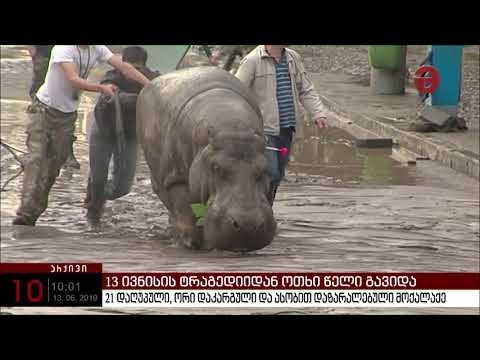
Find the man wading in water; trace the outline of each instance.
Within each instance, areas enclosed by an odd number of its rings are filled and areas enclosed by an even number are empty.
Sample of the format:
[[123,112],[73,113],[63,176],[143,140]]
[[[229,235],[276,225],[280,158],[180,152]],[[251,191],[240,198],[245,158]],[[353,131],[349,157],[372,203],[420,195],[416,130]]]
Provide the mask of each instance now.
[[[317,126],[323,128],[327,126],[323,105],[304,67],[299,54],[283,45],[262,45],[257,47],[242,60],[236,76],[255,92],[264,120],[264,131],[268,147],[279,148],[286,147],[289,155],[295,129],[299,115],[299,102],[305,108]],[[287,164],[290,156],[282,156],[276,151],[266,150],[271,184],[270,203],[273,205],[277,189],[284,177]]]
[[52,50],[49,66],[45,81],[36,94],[37,101],[32,107],[30,115],[30,122],[27,127],[27,141],[28,155],[26,160],[20,206],[13,224],[34,226],[37,220],[47,207],[49,193],[59,174],[61,168],[67,159],[72,146],[74,127],[77,116],[79,94],[81,90],[96,92],[109,96],[113,96],[116,86],[109,84],[95,84],[86,80],[91,70],[100,64],[107,62],[128,78],[144,86],[150,81],[130,64],[123,62],[119,55],[114,55],[105,45],[56,45]]
[[[29,48],[29,52],[32,59],[32,84],[29,93],[32,103],[27,109],[27,112],[35,111],[35,106],[37,102],[36,93],[45,81],[49,65],[49,62],[54,45],[31,45]],[[73,147],[73,143],[68,157],[64,167],[67,167],[79,169],[80,165],[74,156]],[[75,141],[77,137],[73,136],[73,141]]]
[[[136,168],[137,150],[136,127],[136,103],[138,95],[143,87],[134,82],[129,81],[117,70],[110,70],[105,75],[100,84],[114,84],[118,89],[117,95],[121,111],[121,124],[116,124],[118,114],[114,102],[102,95],[95,106],[93,119],[89,134],[89,158],[90,168],[85,205],[87,209],[87,217],[91,225],[95,225],[99,222],[106,200],[113,200],[125,195],[129,192],[133,183]],[[149,79],[157,77],[160,73],[151,71],[146,65],[148,55],[145,49],[139,46],[129,46],[123,50],[122,55],[123,61],[131,64]],[[113,154],[113,179],[108,181],[109,165]],[[123,136],[118,136],[120,130]],[[118,144],[123,140],[124,144]],[[116,128],[121,125],[121,129]]]

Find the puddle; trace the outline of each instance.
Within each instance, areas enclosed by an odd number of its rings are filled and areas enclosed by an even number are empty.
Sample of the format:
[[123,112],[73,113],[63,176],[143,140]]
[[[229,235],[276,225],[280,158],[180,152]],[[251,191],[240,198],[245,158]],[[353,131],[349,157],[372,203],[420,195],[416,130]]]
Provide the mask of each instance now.
[[355,138],[345,131],[341,129],[333,127],[321,130],[313,126],[305,126],[303,139],[297,139],[293,148],[292,161],[289,169],[293,173],[305,173],[311,175],[318,175],[334,179],[337,184],[384,185],[416,185],[415,167],[398,161],[393,158],[394,152],[393,148],[381,149],[373,149],[359,148],[355,146]]

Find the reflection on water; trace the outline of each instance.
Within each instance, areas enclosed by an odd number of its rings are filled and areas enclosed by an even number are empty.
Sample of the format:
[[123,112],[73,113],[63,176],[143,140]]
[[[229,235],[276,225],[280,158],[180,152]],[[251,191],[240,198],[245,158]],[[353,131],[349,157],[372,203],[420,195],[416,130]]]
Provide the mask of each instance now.
[[415,185],[415,167],[400,163],[392,158],[393,152],[392,148],[382,149],[375,149],[359,148],[355,146],[355,138],[342,129],[336,128],[319,129],[314,126],[306,126],[304,130],[304,138],[296,140],[293,148],[292,159],[289,169],[292,173],[305,173],[313,175],[320,175],[333,178],[343,183],[370,185]]

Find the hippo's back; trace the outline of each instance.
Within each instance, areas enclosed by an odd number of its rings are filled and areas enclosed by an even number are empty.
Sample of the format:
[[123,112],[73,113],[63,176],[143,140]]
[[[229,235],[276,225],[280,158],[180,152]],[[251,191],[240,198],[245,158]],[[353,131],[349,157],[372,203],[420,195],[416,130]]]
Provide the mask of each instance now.
[[[261,112],[254,96],[250,89],[233,75],[222,69],[214,67],[198,67],[184,69],[160,76],[155,79],[140,92],[137,103],[137,136],[154,178],[157,177],[159,182],[177,168],[182,168],[181,173],[186,173],[195,153],[205,146],[208,139],[205,123],[199,126],[196,120],[207,118],[220,130],[239,132],[237,123],[231,120],[227,123],[219,121],[218,115],[230,113],[235,109],[240,109],[241,114],[237,114],[241,119],[244,127],[250,129],[256,128],[260,133],[263,129]],[[213,116],[205,116],[205,111]]]
[[144,92],[150,91],[155,96],[158,110],[167,110],[170,117],[175,118],[188,103],[198,95],[212,89],[224,89],[232,91],[249,103],[250,106],[261,116],[261,112],[254,96],[250,89],[232,74],[222,69],[213,67],[197,67],[179,70],[159,77],[153,80],[147,87]]

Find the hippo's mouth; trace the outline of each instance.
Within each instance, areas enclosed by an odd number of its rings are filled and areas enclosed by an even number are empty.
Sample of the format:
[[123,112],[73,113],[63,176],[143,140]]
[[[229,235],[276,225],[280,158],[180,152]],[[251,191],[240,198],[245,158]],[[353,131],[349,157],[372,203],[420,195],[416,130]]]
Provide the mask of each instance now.
[[[257,250],[267,246],[273,239],[276,225],[272,215],[259,213],[258,216],[251,216],[251,211],[232,212],[231,208],[218,207],[214,200],[214,196],[205,204],[201,204],[193,206],[198,214],[196,225],[202,228],[203,235],[202,242],[202,246],[207,249],[218,249],[244,253]],[[253,213],[259,209],[252,209]]]

